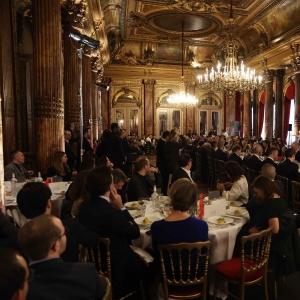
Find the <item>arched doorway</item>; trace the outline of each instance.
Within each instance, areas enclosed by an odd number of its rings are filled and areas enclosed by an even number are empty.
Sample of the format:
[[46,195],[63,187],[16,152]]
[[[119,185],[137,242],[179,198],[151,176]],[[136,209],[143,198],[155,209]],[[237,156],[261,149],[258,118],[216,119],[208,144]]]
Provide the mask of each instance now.
[[112,110],[113,122],[118,123],[119,127],[127,130],[127,134],[134,135],[141,135],[141,101],[136,93],[124,87],[121,91],[117,92],[112,101]]

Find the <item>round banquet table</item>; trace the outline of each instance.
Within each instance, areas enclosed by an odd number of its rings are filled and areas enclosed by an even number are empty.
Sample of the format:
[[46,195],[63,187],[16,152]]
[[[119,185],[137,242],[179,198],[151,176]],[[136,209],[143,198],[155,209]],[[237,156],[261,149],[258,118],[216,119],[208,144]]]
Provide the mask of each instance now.
[[[234,248],[237,234],[238,234],[242,227],[249,219],[249,215],[247,214],[237,218],[233,218],[234,222],[231,224],[222,225],[220,226],[212,224],[208,222],[209,232],[209,239],[211,243],[210,256],[210,264],[208,273],[209,283],[209,293],[213,296],[214,282],[214,277],[216,265],[221,262],[228,260],[232,258]],[[152,236],[145,233],[149,230],[149,226],[148,228],[140,228],[140,237],[132,241],[134,247],[135,246],[144,249],[148,248],[152,248]],[[227,295],[219,289],[217,297],[221,298],[226,299]],[[158,212],[153,213],[156,217],[161,219],[165,218]],[[150,215],[150,210],[146,209],[145,216],[146,217]],[[224,282],[222,283],[226,289],[226,283]]]

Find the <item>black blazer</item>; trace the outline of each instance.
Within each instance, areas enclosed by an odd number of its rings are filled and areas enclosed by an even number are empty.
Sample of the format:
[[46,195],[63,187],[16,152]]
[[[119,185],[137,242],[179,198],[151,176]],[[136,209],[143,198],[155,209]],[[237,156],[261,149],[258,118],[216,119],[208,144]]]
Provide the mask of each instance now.
[[266,164],[270,164],[274,166],[277,171],[277,166],[278,166],[271,158],[267,157],[262,163],[262,166]]
[[79,221],[87,228],[96,232],[99,237],[110,238],[110,248],[112,268],[112,272],[114,288],[122,286],[122,284],[125,278],[125,270],[130,269],[130,276],[133,276],[140,271],[142,266],[141,261],[137,254],[135,254],[129,245],[128,240],[137,239],[140,235],[140,231],[138,226],[127,210],[121,210],[113,207],[106,199],[99,197],[92,197],[92,198],[83,202],[82,203],[79,209]]
[[72,149],[69,142],[67,141],[65,141],[65,152],[68,158],[67,164],[68,164],[71,169],[74,167],[74,163],[76,162],[77,158]]
[[294,163],[288,159],[287,158],[284,162],[280,163],[277,167],[277,174],[285,177],[289,179],[289,181],[299,181],[298,165]]
[[151,197],[152,192],[153,194],[153,189],[154,183],[151,179],[149,175],[147,175],[143,176],[136,172],[135,172],[128,184],[128,188],[127,192],[129,201],[136,201],[141,197]]
[[218,148],[215,152],[214,157],[216,159],[221,160],[225,162],[227,162],[228,158],[228,156],[223,150]]
[[262,161],[255,155],[253,155],[248,159],[247,164],[248,168],[256,171],[256,176],[260,175],[259,174],[259,170],[260,172],[262,168]]
[[159,140],[157,144],[156,151],[156,165],[159,169],[159,170],[162,174],[167,173],[168,167],[166,157],[164,153],[164,146],[166,142],[166,141],[161,138]]
[[191,178],[188,175],[186,171],[185,171],[180,167],[179,167],[172,176],[172,180],[171,183],[172,184],[177,180],[182,178],[186,178],[190,180],[191,182]]
[[295,155],[295,161],[296,159],[299,163],[300,161],[300,150],[298,150]]
[[68,263],[59,258],[55,258],[30,265],[30,269],[34,269],[34,279],[28,283],[29,285],[27,300],[38,300],[36,299],[51,300],[55,299],[66,300],[72,299],[77,300],[85,299],[94,300],[100,300],[105,293],[99,277],[96,271],[94,263]]
[[240,156],[233,152],[234,153],[231,153],[228,157],[228,161],[234,161],[238,163],[238,164],[242,166],[243,165],[243,161],[240,157]]
[[111,132],[111,133],[107,135],[107,139],[105,141],[101,142],[102,153],[106,153],[103,155],[106,155],[114,165],[114,168],[118,168],[122,169],[123,168],[123,164],[125,161],[125,157],[122,145],[120,139],[115,133]]

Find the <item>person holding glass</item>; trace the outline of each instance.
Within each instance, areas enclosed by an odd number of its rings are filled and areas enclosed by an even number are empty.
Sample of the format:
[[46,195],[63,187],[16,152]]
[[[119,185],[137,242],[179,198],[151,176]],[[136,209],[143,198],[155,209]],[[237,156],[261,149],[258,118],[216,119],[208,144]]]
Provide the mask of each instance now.
[[[219,183],[217,185],[217,189],[221,191],[223,197],[228,201],[239,201],[244,203],[245,205],[248,201],[249,196],[248,183],[246,178],[244,175],[244,170],[237,162],[233,161],[230,161],[226,163],[224,167],[224,171],[227,175],[233,182]],[[229,189],[228,191],[225,189]]]

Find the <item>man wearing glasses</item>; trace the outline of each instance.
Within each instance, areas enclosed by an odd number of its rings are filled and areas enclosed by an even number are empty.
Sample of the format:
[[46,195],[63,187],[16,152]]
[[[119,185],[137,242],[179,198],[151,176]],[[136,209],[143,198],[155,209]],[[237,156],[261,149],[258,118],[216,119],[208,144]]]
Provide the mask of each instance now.
[[34,270],[34,276],[32,280],[29,284],[29,288],[27,300],[46,299],[101,299],[104,294],[104,290],[93,263],[71,263],[65,262],[59,257],[66,250],[66,229],[58,218],[51,215],[44,214],[33,219],[25,224],[19,231],[18,240],[21,250],[29,260],[29,267]]

